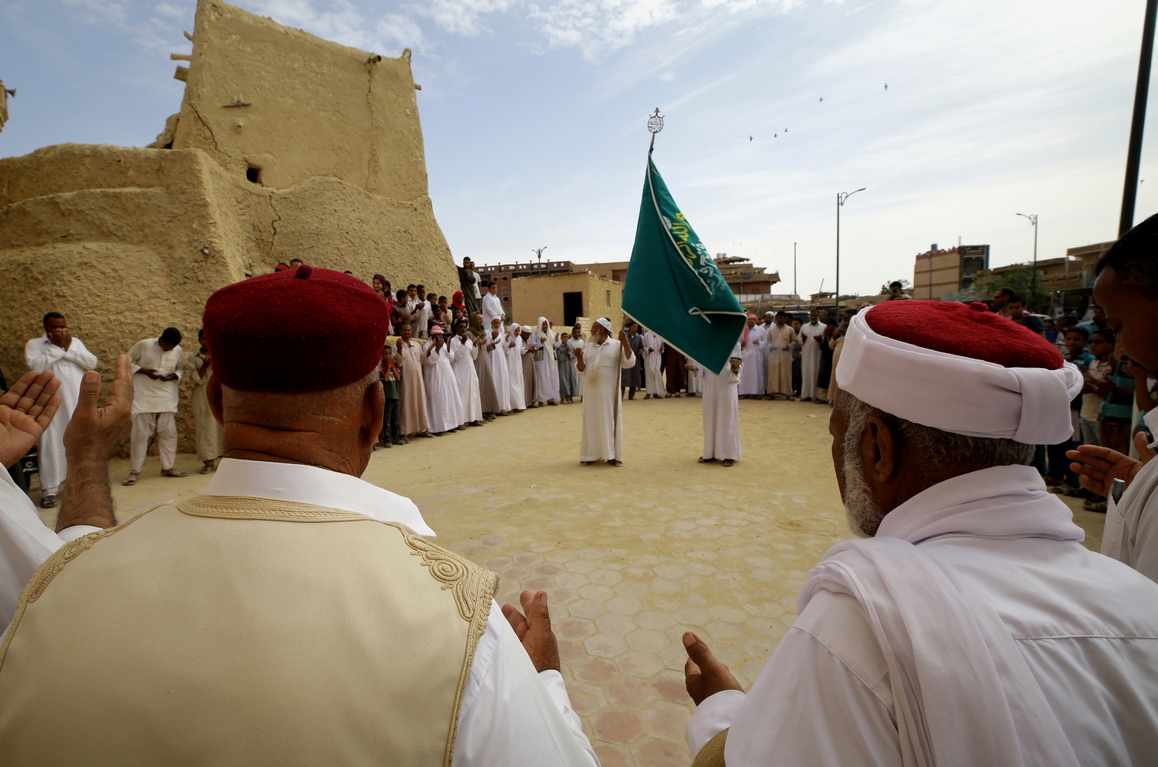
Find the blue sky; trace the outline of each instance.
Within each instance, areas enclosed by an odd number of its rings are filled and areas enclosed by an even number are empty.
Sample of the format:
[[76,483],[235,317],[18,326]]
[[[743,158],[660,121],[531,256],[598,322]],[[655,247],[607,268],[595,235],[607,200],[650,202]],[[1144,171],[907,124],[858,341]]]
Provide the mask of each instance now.
[[[793,242],[798,243],[797,289],[804,294],[834,285],[835,194],[865,187],[841,212],[841,291],[875,292],[883,281],[912,277],[913,256],[932,245],[990,243],[993,266],[1031,258],[1033,227],[1018,212],[1040,215],[1039,258],[1060,257],[1066,248],[1115,238],[1145,0],[1085,1],[920,0],[827,2],[804,0],[435,0],[240,0],[236,5],[333,40],[387,55],[411,47],[435,213],[456,257],[470,255],[481,263],[532,259],[531,249],[547,246],[544,256],[581,262],[629,258],[646,163],[648,113],[658,106],[667,117],[654,156],[675,197],[710,251],[746,256],[779,273],[791,292]],[[173,80],[169,53],[190,50],[180,31],[193,29],[194,0],[0,0],[0,78],[19,91],[0,141],[0,156],[19,155],[56,142],[147,145],[179,107],[183,84]],[[1146,142],[1136,220],[1158,211],[1158,154]]]

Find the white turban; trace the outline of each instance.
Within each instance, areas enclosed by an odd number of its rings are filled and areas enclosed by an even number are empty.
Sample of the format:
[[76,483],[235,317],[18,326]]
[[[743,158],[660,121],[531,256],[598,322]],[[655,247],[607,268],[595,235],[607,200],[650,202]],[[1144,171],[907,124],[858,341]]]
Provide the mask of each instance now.
[[[1071,438],[1070,401],[1081,391],[1083,380],[1078,368],[1067,362],[1057,369],[1038,367],[1007,367],[996,363],[933,350],[882,335],[870,328],[867,318],[888,304],[882,304],[857,314],[851,321],[836,372],[837,386],[865,403],[903,419],[935,429],[975,437],[1009,439],[1026,444],[1058,444]],[[968,333],[976,328],[951,326],[955,320],[969,321],[969,314],[954,311],[943,314],[949,326],[942,327],[946,333]],[[940,302],[890,302],[897,307]],[[1010,322],[1009,333],[1024,332]],[[986,329],[993,327],[992,320],[986,319]],[[999,337],[989,343],[1002,343]]]

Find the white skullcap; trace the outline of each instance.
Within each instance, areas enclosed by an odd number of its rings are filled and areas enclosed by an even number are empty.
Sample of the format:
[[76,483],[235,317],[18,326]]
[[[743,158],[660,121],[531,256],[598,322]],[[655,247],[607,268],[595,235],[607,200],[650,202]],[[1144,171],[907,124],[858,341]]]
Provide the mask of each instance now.
[[606,318],[598,318],[594,324],[599,325],[604,328],[605,328],[609,335],[612,331],[612,327],[610,321]]
[[[1040,365],[1020,367],[928,348],[929,341],[991,359],[1049,362],[1061,358],[1055,347],[1029,330],[988,311],[981,303],[968,307],[955,302],[911,301],[883,303],[855,315],[851,320],[836,373],[838,387],[879,410],[934,429],[975,437],[1008,439],[1027,444],[1058,444],[1071,438],[1070,401],[1081,391],[1083,379],[1075,365],[1063,361],[1055,370]],[[869,323],[870,317],[875,325],[891,335],[879,334]],[[919,345],[889,335],[921,341]]]

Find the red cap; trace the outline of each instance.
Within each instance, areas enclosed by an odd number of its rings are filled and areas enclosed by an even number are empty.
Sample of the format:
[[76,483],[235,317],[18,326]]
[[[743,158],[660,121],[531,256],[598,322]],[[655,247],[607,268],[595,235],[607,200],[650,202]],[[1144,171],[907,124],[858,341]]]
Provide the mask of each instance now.
[[312,392],[339,388],[365,377],[379,365],[389,323],[386,305],[375,291],[354,277],[334,271],[304,265],[292,270],[259,276],[221,288],[208,299],[203,316],[206,343],[212,357],[213,373],[226,387],[242,391],[279,392]]
[[977,302],[969,305],[948,301],[904,300],[884,302],[872,308],[864,317],[870,328],[880,335],[927,349],[993,363],[1009,368],[1040,368],[1054,370],[1062,368],[1066,360],[1055,346],[1026,327],[989,310],[985,304]]

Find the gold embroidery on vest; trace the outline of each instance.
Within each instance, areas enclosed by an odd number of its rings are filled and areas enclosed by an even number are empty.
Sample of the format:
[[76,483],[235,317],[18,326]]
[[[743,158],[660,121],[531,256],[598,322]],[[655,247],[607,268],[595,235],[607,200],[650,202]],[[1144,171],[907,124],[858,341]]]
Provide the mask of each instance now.
[[422,565],[428,568],[432,576],[442,584],[442,590],[451,589],[461,617],[469,623],[466,646],[450,722],[443,767],[451,767],[457,735],[457,728],[462,700],[479,640],[485,631],[491,603],[498,586],[498,575],[428,541],[397,525],[413,555],[422,557]]
[[190,516],[227,519],[244,519],[293,522],[315,522],[366,521],[371,519],[363,514],[303,503],[246,497],[218,496],[199,496],[177,503],[178,510]]
[[98,541],[123,529],[161,506],[156,506],[118,525],[91,533],[64,544],[39,567],[23,590],[19,598],[16,611],[0,649],[0,670],[2,670],[9,647],[26,607],[37,600],[49,584],[63,569],[66,564],[90,548]]

